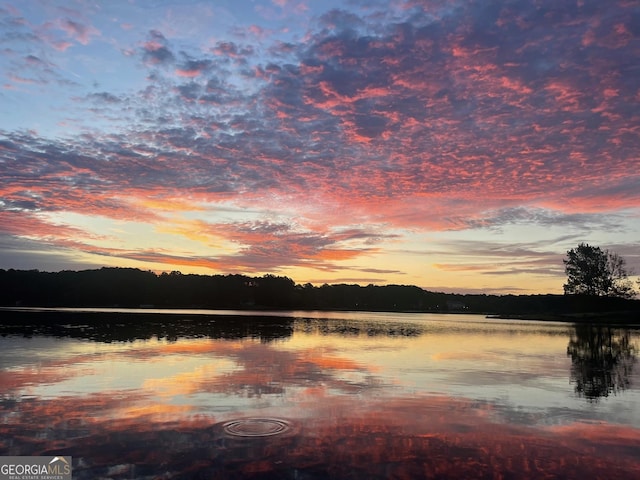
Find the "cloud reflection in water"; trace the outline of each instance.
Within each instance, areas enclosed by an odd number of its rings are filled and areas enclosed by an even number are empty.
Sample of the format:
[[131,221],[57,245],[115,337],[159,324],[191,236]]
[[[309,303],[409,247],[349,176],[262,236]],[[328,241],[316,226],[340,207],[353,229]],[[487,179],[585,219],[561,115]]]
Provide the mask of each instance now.
[[[165,337],[103,343],[76,337],[37,337],[37,362],[27,355],[34,339],[8,334],[0,343],[11,347],[1,355],[0,455],[66,454],[74,457],[74,479],[114,478],[308,478],[630,478],[640,476],[640,431],[638,424],[610,421],[604,404],[594,406],[575,396],[568,380],[572,366],[566,350],[570,337],[566,327],[511,327],[512,332],[489,324],[457,326],[434,324],[299,319],[290,322],[287,335],[264,337],[251,328],[240,329],[248,335],[190,335],[169,340]],[[224,433],[224,423],[246,417],[282,418],[294,427],[286,434],[260,438],[235,438]],[[540,406],[519,402],[518,389],[540,394]],[[632,421],[635,411],[625,403],[617,403]],[[625,395],[638,396],[632,381]],[[628,334],[631,345],[638,336]]]

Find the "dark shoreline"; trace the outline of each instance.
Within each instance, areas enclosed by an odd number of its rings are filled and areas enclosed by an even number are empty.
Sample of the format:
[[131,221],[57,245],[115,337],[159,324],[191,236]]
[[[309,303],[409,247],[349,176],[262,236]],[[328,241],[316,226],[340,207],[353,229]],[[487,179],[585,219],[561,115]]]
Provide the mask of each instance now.
[[127,268],[103,268],[98,270],[66,271],[52,273],[36,271],[0,270],[0,304],[9,307],[111,307],[134,308],[141,307],[169,309],[180,308],[197,309],[262,310],[409,312],[432,313],[470,313],[514,318],[565,321],[585,321],[584,315],[596,321],[606,321],[619,315],[606,312],[621,312],[624,323],[634,323],[640,319],[640,300],[612,297],[548,294],[526,295],[456,294],[428,291],[413,285],[375,285],[339,284],[316,286],[310,284],[298,285],[290,278],[271,275],[252,277],[241,275],[201,275],[173,273],[157,275],[153,272]]
[[487,315],[487,318],[507,320],[522,320],[558,322],[580,324],[604,324],[612,326],[622,325],[623,326],[640,328],[640,313],[632,311],[621,311],[617,312],[582,313],[564,314],[556,314],[552,313],[546,314],[509,314]]
[[121,320],[130,319],[174,318],[179,317],[195,320],[215,319],[224,317],[242,319],[259,317],[265,319],[292,318],[285,312],[353,312],[421,314],[466,315],[484,315],[486,319],[555,322],[575,324],[603,324],[611,326],[619,326],[640,328],[640,314],[636,311],[625,311],[566,313],[536,313],[496,314],[484,312],[447,312],[392,310],[320,309],[290,309],[244,308],[217,309],[205,308],[139,308],[117,307],[60,307],[32,306],[26,307],[0,306],[0,312],[4,312],[0,325],[6,322],[7,313],[10,318],[30,316],[29,321],[43,321],[47,323],[59,321],[81,320],[75,316],[82,315],[82,321],[87,321],[87,315],[93,320],[113,320],[115,316],[119,316]]

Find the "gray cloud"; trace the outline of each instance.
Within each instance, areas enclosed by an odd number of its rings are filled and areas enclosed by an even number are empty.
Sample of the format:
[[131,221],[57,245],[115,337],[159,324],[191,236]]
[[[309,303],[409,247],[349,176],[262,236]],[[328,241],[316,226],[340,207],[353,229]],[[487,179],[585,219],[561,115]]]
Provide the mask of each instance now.
[[151,66],[173,64],[175,60],[175,56],[169,47],[168,42],[162,33],[156,30],[151,30],[148,35],[148,39],[142,47],[142,55],[143,61]]

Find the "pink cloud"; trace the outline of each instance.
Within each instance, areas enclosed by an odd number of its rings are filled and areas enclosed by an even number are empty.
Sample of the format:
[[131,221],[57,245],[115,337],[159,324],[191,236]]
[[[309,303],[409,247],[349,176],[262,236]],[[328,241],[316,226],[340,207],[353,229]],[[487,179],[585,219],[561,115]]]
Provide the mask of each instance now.
[[61,19],[58,23],[58,28],[64,31],[67,35],[83,45],[88,45],[92,37],[101,35],[100,31],[91,25],[87,25],[67,18],[65,19]]
[[175,72],[177,76],[188,78],[194,78],[200,76],[202,73],[202,71],[195,69],[187,70],[189,69],[176,69],[176,71]]
[[247,30],[250,34],[259,39],[266,39],[270,34],[271,36],[271,31],[262,27],[258,25],[253,24],[249,26]]
[[43,82],[41,81],[30,78],[23,77],[18,75],[10,74],[9,73],[8,77],[12,82],[22,84],[43,84]]
[[60,52],[64,52],[74,44],[72,42],[50,39],[52,40],[49,40],[50,45],[56,50]]

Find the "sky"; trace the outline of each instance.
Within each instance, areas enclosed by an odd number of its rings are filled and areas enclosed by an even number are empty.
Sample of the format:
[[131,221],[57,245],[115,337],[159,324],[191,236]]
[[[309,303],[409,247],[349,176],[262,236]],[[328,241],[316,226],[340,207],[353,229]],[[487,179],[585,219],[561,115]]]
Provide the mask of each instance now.
[[563,293],[565,252],[583,242],[619,253],[632,271],[640,272],[640,3],[636,0],[422,0],[273,0],[194,1],[147,0],[0,1],[0,268],[58,271],[110,266],[204,274],[286,275],[298,283],[408,284],[443,292],[516,294]]

